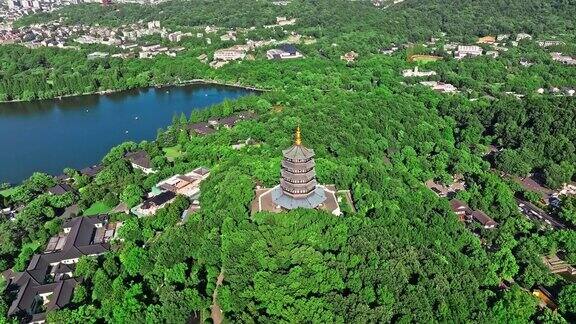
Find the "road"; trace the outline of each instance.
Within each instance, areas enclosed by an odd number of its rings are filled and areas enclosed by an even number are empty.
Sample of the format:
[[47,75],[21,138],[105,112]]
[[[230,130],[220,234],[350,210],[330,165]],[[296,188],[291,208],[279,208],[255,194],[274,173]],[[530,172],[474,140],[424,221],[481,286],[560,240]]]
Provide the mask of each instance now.
[[560,221],[546,213],[546,212],[535,206],[529,202],[520,199],[516,199],[518,205],[519,211],[529,218],[537,221],[544,222],[549,225],[556,229],[565,229],[567,226]]

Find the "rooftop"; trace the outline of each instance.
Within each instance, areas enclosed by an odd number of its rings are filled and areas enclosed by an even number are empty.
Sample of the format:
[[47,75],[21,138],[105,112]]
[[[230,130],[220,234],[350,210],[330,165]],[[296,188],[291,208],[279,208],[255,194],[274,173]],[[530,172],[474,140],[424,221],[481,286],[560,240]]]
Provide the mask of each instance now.
[[80,170],[80,173],[89,177],[92,177],[97,175],[103,168],[101,165],[92,165],[94,166],[87,167]]
[[483,226],[487,228],[491,228],[496,226],[496,222],[490,217],[483,212],[479,210],[477,210],[472,213],[472,217],[482,224]]
[[166,191],[161,193],[146,200],[142,205],[143,209],[149,208],[153,206],[160,206],[168,202],[176,197],[175,193],[170,191]]
[[[289,209],[300,208],[310,208],[310,205],[305,205],[313,202],[316,197],[311,198],[311,200],[304,201],[303,204],[298,205],[290,204],[285,207],[278,205],[272,197],[282,191],[279,185],[273,188],[264,188],[256,190],[256,196],[252,203],[251,208],[252,213],[263,211],[278,213]],[[329,212],[335,215],[341,215],[341,212],[339,204],[339,200],[336,196],[336,188],[332,185],[318,185],[317,190],[323,193],[318,193],[320,198],[324,197],[321,202],[314,207],[315,208]],[[350,203],[347,199],[345,203]]]
[[72,192],[73,190],[73,188],[69,185],[65,183],[61,183],[56,185],[55,186],[48,189],[49,193],[53,194],[54,195],[62,195],[68,192]]
[[199,189],[200,183],[208,177],[210,173],[208,169],[203,167],[199,167],[190,172],[183,175],[179,174],[173,176],[160,182],[155,186],[158,190],[156,191],[170,191],[176,194],[180,194],[188,197],[192,197],[199,193]]
[[[76,217],[64,223],[62,233],[55,237],[51,238],[44,253],[34,255],[25,271],[18,273],[8,272],[4,274],[10,285],[17,290],[16,298],[12,303],[8,311],[9,316],[17,315],[32,316],[36,318],[44,318],[44,312],[65,307],[70,301],[75,286],[77,282],[72,276],[74,265],[81,256],[102,254],[109,250],[109,246],[107,242],[115,236],[115,231],[121,224],[109,223],[106,215],[91,217]],[[39,301],[43,301],[43,308],[38,308]]]
[[142,150],[138,150],[140,151],[129,152],[125,154],[125,158],[129,160],[132,164],[148,169],[151,168],[151,163],[149,154],[146,151]]
[[298,52],[295,46],[291,44],[284,44],[279,47],[280,51],[281,50],[292,55],[297,54],[295,53],[299,53]]
[[305,147],[301,145],[293,145],[293,146],[287,149],[282,151],[284,158],[286,158],[292,160],[307,160],[313,157],[314,157],[314,151]]
[[200,135],[206,135],[215,132],[215,129],[211,127],[210,123],[204,122],[198,122],[200,123],[195,123],[188,126],[189,129],[194,132]]

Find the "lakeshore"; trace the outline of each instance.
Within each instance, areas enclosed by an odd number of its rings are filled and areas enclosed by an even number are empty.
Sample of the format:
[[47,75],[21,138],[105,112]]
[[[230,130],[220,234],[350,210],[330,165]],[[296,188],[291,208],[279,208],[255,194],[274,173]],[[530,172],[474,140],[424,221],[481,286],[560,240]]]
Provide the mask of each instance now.
[[9,103],[22,103],[39,101],[50,100],[60,100],[68,98],[97,95],[104,95],[116,93],[120,93],[126,91],[140,90],[144,89],[155,88],[160,89],[174,87],[183,87],[193,85],[213,85],[232,88],[236,88],[249,91],[260,92],[265,92],[272,91],[269,89],[265,89],[243,84],[209,79],[192,79],[190,80],[184,80],[173,83],[159,84],[154,84],[144,87],[139,87],[124,89],[110,89],[92,92],[78,93],[57,96],[52,98],[47,98],[28,100],[8,100],[0,101],[0,104]]
[[0,144],[3,148],[0,161],[0,182],[18,183],[36,171],[58,174],[66,167],[82,168],[99,162],[110,148],[126,141],[153,140],[159,128],[167,127],[174,115],[179,115],[183,112],[188,117],[193,110],[203,109],[226,100],[233,100],[256,92],[248,89],[211,84],[201,83],[194,83],[158,88],[154,87],[113,92],[104,94],[67,97],[59,99],[4,103],[0,103]]

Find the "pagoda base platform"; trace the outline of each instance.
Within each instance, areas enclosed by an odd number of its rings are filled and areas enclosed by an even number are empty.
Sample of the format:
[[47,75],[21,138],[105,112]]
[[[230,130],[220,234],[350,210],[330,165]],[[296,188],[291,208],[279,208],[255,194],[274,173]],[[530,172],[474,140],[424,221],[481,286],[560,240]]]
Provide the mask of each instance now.
[[324,188],[317,186],[314,190],[304,197],[298,198],[293,197],[285,193],[280,186],[275,186],[272,190],[271,194],[273,203],[280,206],[285,209],[291,210],[297,208],[314,209],[322,204],[327,198],[326,190]]
[[[339,199],[335,194],[342,191],[338,191],[334,185],[318,185],[313,195],[307,198],[301,199],[295,199],[285,195],[279,185],[272,188],[262,188],[256,189],[256,196],[252,203],[251,208],[252,214],[262,211],[265,211],[278,213],[297,208],[303,208],[324,210],[338,216],[342,214],[339,204]],[[352,202],[347,198],[351,195],[346,190],[345,201],[348,205]]]

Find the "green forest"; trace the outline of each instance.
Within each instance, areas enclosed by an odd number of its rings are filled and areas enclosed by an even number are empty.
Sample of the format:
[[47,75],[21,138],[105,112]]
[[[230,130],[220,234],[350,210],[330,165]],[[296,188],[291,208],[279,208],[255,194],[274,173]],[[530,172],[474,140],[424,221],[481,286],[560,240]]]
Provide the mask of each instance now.
[[[576,3],[570,0],[472,1],[409,0],[381,10],[364,1],[293,0],[288,6],[276,6],[267,1],[231,0],[176,0],[153,6],[115,4],[106,8],[96,4],[68,6],[51,13],[26,16],[15,23],[21,26],[58,19],[64,22],[116,26],[141,20],[158,20],[173,28],[193,28],[211,25],[233,28],[246,28],[273,23],[277,16],[296,17],[299,23],[286,29],[316,38],[316,44],[298,45],[305,59],[280,61],[263,59],[265,49],[256,50],[257,60],[236,62],[215,70],[197,60],[199,54],[212,52],[220,46],[183,40],[184,53],[175,57],[158,56],[151,60],[110,58],[85,60],[92,49],[26,48],[17,44],[0,46],[0,100],[28,100],[168,84],[199,78],[257,87],[267,91],[176,117],[152,141],[120,143],[101,159],[103,170],[93,178],[65,168],[75,191],[55,197],[46,191],[57,183],[53,176],[37,172],[20,184],[1,186],[0,207],[20,207],[14,221],[0,219],[0,270],[24,271],[33,254],[42,252],[49,238],[61,230],[63,209],[76,204],[81,214],[93,206],[138,205],[159,180],[203,166],[211,168],[210,177],[201,184],[200,210],[181,223],[181,214],[191,203],[181,196],[149,218],[117,213],[110,217],[124,222],[119,241],[109,253],[96,257],[81,257],[73,273],[81,279],[68,307],[48,313],[47,323],[184,323],[194,319],[211,324],[215,292],[225,323],[433,323],[568,323],[576,321],[576,281],[550,272],[541,257],[560,253],[568,264],[576,265],[576,198],[563,196],[558,207],[546,207],[536,196],[502,174],[519,177],[539,173],[550,190],[576,180],[576,103],[572,97],[536,94],[538,88],[574,86],[576,68],[553,62],[545,49],[525,41],[494,59],[479,57],[458,61],[426,47],[402,48],[390,56],[379,52],[392,44],[423,43],[446,32],[450,41],[474,42],[479,35],[526,32],[541,38],[556,36],[566,41],[566,51],[574,48]],[[333,184],[352,193],[355,211],[347,210],[339,217],[317,210],[298,209],[281,213],[249,213],[256,186],[272,187],[279,182],[282,150],[292,146],[295,127],[302,128],[303,143],[315,151],[318,183]],[[449,183],[455,174],[462,174],[468,186],[455,196],[474,209],[483,210],[499,224],[494,230],[464,223],[451,211],[449,200],[439,197],[423,185],[428,179]],[[418,66],[439,73],[431,79],[452,83],[461,91],[452,95],[440,94],[401,76],[402,70],[417,66],[406,59],[411,51],[441,55],[447,59]],[[259,117],[201,137],[190,131],[189,124],[249,110]],[[521,215],[516,198],[531,201],[567,223],[566,229],[550,229]],[[146,174],[132,167],[123,154],[136,149],[146,150],[157,173]],[[544,308],[532,294],[534,287],[545,286],[557,294],[557,309]],[[20,319],[4,317],[13,297],[5,292],[0,299],[0,323],[17,323]],[[281,32],[259,28],[242,37],[278,37]],[[353,49],[360,58],[351,64],[341,60],[340,55]],[[231,146],[249,139],[254,143],[238,150]],[[528,68],[518,64],[523,57],[535,63]],[[177,157],[168,159],[166,150],[179,150]],[[0,276],[0,292],[8,289]],[[520,99],[505,92],[524,94]]]

